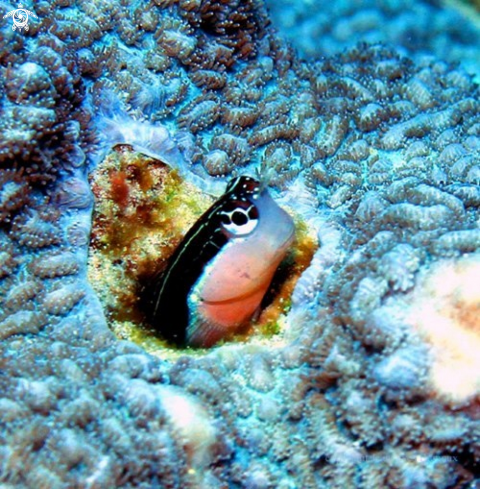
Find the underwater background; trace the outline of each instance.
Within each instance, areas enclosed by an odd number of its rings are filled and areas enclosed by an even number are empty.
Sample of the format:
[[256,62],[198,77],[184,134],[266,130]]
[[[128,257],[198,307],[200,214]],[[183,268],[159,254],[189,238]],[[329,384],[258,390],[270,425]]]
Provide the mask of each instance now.
[[[480,129],[479,90],[480,37],[479,4],[425,1],[218,0],[55,0],[0,4],[0,487],[4,488],[245,488],[249,489],[362,488],[478,488],[480,483]],[[261,178],[274,198],[293,218],[298,229],[283,284],[278,284],[258,322],[245,334],[210,349],[176,349],[151,335],[138,310],[138,283],[144,273],[170,254],[185,232],[224,189],[228,180],[241,174]]]

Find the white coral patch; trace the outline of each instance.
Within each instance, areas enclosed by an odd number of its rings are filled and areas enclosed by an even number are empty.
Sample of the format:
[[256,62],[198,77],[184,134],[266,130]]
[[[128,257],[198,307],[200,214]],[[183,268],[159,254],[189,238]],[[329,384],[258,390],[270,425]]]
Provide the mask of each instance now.
[[321,245],[315,253],[308,268],[302,274],[296,286],[292,295],[292,300],[293,308],[290,317],[290,323],[301,325],[301,321],[297,322],[292,319],[299,313],[302,317],[302,309],[312,303],[319,289],[319,284],[323,282],[334,265],[345,257],[345,251],[343,246],[343,234],[341,229],[329,221],[325,216],[317,215],[316,217],[308,220],[309,224],[313,230],[318,231],[318,240]]
[[435,390],[440,396],[456,402],[465,402],[480,392],[480,253],[438,263],[421,278],[412,295],[412,305],[407,316],[407,321],[414,326],[419,333],[423,335],[432,348],[433,364],[430,370],[430,380]]
[[212,449],[216,439],[216,431],[213,425],[210,417],[206,410],[196,398],[187,394],[182,390],[173,386],[163,386],[158,386],[163,407],[171,424],[180,438],[186,452],[188,462],[191,469],[201,472],[204,469],[212,462],[213,453]]
[[374,375],[379,383],[392,389],[417,388],[423,380],[423,372],[426,361],[426,355],[424,349],[420,346],[414,346],[410,345],[400,349],[377,364],[374,370]]

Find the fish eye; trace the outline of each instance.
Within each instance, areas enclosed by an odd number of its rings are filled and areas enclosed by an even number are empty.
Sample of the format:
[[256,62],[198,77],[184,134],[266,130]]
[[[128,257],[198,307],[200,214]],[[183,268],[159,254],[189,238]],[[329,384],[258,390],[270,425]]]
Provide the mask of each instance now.
[[233,236],[243,236],[252,232],[256,227],[258,223],[258,211],[252,212],[251,208],[247,209],[241,208],[237,208],[229,212],[225,211],[221,213],[221,222],[222,226],[227,232]]
[[235,210],[237,211],[234,211],[231,217],[232,221],[232,223],[238,226],[243,226],[248,223],[249,217],[243,212],[239,210]]

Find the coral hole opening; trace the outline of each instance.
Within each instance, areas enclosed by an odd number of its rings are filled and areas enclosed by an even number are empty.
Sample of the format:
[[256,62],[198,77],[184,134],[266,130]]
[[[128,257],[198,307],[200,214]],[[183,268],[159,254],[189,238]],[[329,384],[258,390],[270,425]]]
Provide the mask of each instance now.
[[[162,339],[148,323],[142,311],[139,291],[155,273],[159,273],[188,230],[203,212],[212,205],[213,199],[182,178],[178,173],[162,162],[133,151],[131,147],[123,145],[115,148],[91,176],[90,181],[95,198],[95,203],[89,257],[89,280],[102,302],[112,331],[120,338],[137,343],[150,353],[174,356],[187,353],[194,355],[208,353],[210,350],[177,347]],[[309,264],[317,245],[306,224],[295,218],[296,230],[296,241],[277,270],[269,290],[263,299],[259,313],[233,337],[218,344],[232,343],[281,341],[282,332],[285,327],[285,317],[290,307],[290,297],[297,280]]]

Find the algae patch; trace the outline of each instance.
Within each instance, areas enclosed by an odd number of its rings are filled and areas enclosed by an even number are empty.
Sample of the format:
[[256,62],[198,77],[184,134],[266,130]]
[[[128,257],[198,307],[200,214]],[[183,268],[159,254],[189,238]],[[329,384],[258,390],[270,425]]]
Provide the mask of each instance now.
[[181,178],[176,171],[159,161],[132,151],[124,145],[108,155],[104,162],[91,177],[91,185],[95,198],[95,202],[89,258],[88,278],[103,304],[112,328],[118,336],[140,342],[145,328],[137,329],[135,325],[143,321],[137,307],[139,280],[153,271],[160,269],[192,224],[212,204],[212,199]]

